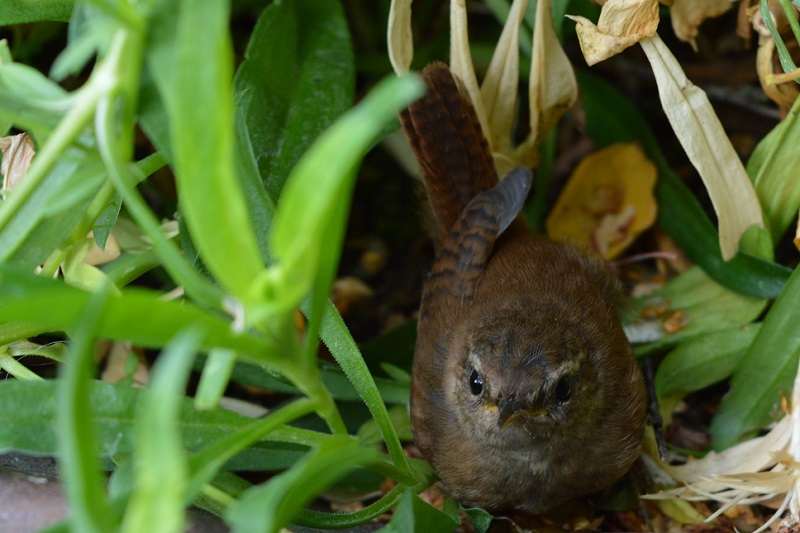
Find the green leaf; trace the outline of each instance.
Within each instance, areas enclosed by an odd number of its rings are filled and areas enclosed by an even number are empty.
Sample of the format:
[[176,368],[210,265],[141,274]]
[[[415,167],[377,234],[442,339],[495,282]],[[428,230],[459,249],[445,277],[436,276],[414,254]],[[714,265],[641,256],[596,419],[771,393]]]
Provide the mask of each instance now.
[[[93,348],[99,323],[104,311],[104,305],[107,298],[107,290],[92,296],[78,326],[68,362],[62,366],[62,378],[58,386],[55,428],[57,432],[60,470],[63,477],[65,490],[77,530],[101,533],[112,530],[113,517],[105,497],[98,460],[96,430],[92,419],[93,407],[90,401],[89,386],[93,365]],[[9,424],[16,431],[20,431],[20,426]]]
[[770,261],[742,253],[727,262],[722,260],[719,245],[717,231],[692,193],[671,170],[660,150],[658,142],[641,114],[613,87],[600,79],[585,73],[577,73],[587,119],[587,134],[601,146],[606,146],[615,142],[637,140],[642,141],[647,152],[659,170],[659,179],[656,186],[656,192],[659,202],[658,224],[673,237],[680,247],[717,282],[734,291],[748,296],[769,298],[777,296],[791,273],[789,269]]
[[389,523],[379,531],[386,533],[409,533],[413,532],[426,533],[448,533],[453,531],[460,525],[446,514],[420,499],[413,491],[406,489]]
[[[759,316],[767,304],[766,300],[740,295],[713,281],[700,267],[693,267],[672,280],[665,286],[650,296],[644,298],[637,304],[643,307],[664,308],[660,318],[655,319],[651,324],[662,336],[656,341],[634,347],[635,353],[640,356],[670,347],[703,334],[749,323]],[[676,332],[669,334],[663,330],[662,319],[674,313],[681,313],[681,326]]]
[[409,76],[404,78],[388,78],[374,88],[364,100],[340,119],[319,138],[294,168],[282,193],[270,240],[271,248],[277,262],[262,279],[266,293],[272,295],[264,311],[269,314],[276,312],[284,313],[297,305],[321,275],[320,285],[326,287],[324,295],[316,294],[308,313],[312,321],[318,319],[330,281],[338,262],[343,232],[344,215],[349,205],[355,170],[364,154],[374,141],[383,124],[392,118],[399,110],[422,93],[422,85],[418,78]]
[[[282,366],[283,361],[269,341],[251,334],[238,334],[232,331],[230,321],[202,310],[188,302],[163,301],[160,293],[138,289],[128,289],[120,296],[110,296],[97,326],[97,334],[112,340],[127,340],[146,347],[160,348],[167,344],[175,332],[195,324],[204,331],[203,349],[225,347],[236,351],[248,359]],[[79,325],[92,296],[85,291],[6,266],[0,266],[0,321],[20,325],[7,333],[17,332],[18,337],[8,341],[48,332],[69,330]]]
[[798,116],[800,112],[800,99],[796,99],[789,113],[768,135],[761,140],[748,161],[747,171],[753,182],[769,228],[773,242],[778,242],[792,221],[796,219],[800,200],[800,187],[796,186],[795,164],[800,154],[800,123]]
[[74,0],[14,0],[0,3],[0,25],[4,25],[28,23],[42,21],[60,21],[64,22],[69,21],[73,7]]
[[175,32],[174,54],[166,64],[158,65],[161,75],[155,78],[169,115],[173,158],[181,202],[181,211],[186,216],[188,228],[204,262],[219,281],[236,296],[242,297],[263,267],[258,246],[250,225],[247,206],[234,170],[233,96],[231,87],[232,56],[228,30],[229,7],[227,2],[194,2],[190,0],[176,0],[179,10]]
[[238,70],[235,79],[237,99],[237,119],[246,129],[259,171],[271,200],[277,200],[292,169],[311,144],[334,120],[352,105],[355,77],[351,40],[342,7],[338,0],[277,0],[264,10],[251,35],[244,61]]
[[711,431],[714,436],[713,447],[718,450],[724,449],[736,443],[743,434],[767,425],[771,420],[770,415],[780,403],[782,393],[788,395],[798,371],[798,361],[800,357],[800,330],[796,327],[800,320],[800,308],[797,304],[800,299],[800,268],[796,268],[782,292],[778,297],[764,319],[760,331],[735,370],[730,386],[730,393],[724,397],[719,410],[711,423]]
[[476,533],[487,533],[494,518],[490,513],[480,508],[465,509],[465,511],[471,518]]
[[356,467],[376,460],[375,454],[358,446],[354,440],[348,437],[336,436],[323,442],[291,469],[271,479],[266,483],[247,490],[226,512],[225,519],[237,532],[246,533],[274,532],[286,525],[319,493]]
[[188,474],[186,454],[182,447],[178,421],[183,395],[201,335],[198,329],[189,328],[177,334],[161,354],[153,370],[152,378],[137,409],[136,436],[136,447],[134,453],[134,479],[133,490],[121,528],[122,532],[161,531],[168,533],[176,533],[184,530],[184,498]]
[[226,389],[230,380],[231,374],[236,362],[236,356],[235,352],[224,349],[217,349],[210,352],[203,369],[195,398],[195,406],[200,410],[204,410],[214,408],[218,406],[220,400]]
[[757,323],[717,331],[699,336],[682,343],[670,352],[659,365],[655,379],[656,392],[659,398],[682,392],[689,392],[699,390],[730,376],[757,334],[761,325]]

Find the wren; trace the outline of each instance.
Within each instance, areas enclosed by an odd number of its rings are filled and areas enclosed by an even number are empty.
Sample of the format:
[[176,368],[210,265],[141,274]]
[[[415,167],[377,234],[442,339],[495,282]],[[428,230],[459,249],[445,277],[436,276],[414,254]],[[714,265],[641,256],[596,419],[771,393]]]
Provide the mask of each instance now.
[[461,503],[495,512],[542,513],[559,504],[602,489],[623,476],[639,455],[646,415],[646,394],[642,375],[617,316],[622,298],[616,274],[604,263],[531,231],[519,214],[531,186],[532,171],[520,166],[499,182],[489,148],[469,98],[444,63],[432,63],[421,74],[427,86],[426,95],[401,114],[402,125],[418,160],[433,217],[435,261],[423,291],[411,383],[411,418],[415,442],[442,481],[446,492]]

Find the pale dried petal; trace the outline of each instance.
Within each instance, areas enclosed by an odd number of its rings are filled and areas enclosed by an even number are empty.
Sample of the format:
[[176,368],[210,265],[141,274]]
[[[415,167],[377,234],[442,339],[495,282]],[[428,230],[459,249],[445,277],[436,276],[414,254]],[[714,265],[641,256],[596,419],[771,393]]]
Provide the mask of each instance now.
[[535,148],[539,141],[553,128],[564,113],[572,107],[577,97],[577,83],[572,65],[564,52],[553,26],[551,6],[551,0],[539,0],[537,7],[529,88],[530,120],[530,135],[518,148],[515,154],[518,160],[525,164],[530,164],[533,156],[537,155]]
[[413,38],[411,28],[411,0],[391,0],[388,24],[387,40],[389,59],[396,74],[400,75],[408,73],[413,57]]
[[652,66],[659,90],[662,106],[682,146],[703,180],[716,212],[719,222],[720,244],[723,259],[730,260],[737,252],[741,236],[752,225],[764,228],[762,212],[752,184],[740,160],[723,129],[705,93],[690,82],[677,61],[659,37],[655,36],[640,42]]
[[719,16],[729,10],[733,5],[732,0],[674,0],[670,13],[673,29],[677,37],[684,41],[689,42],[696,51],[697,49],[695,38],[697,36],[699,27],[705,19]]
[[480,91],[473,65],[470,52],[467,25],[467,14],[465,0],[451,0],[450,7],[450,45],[450,69],[460,80],[474,106],[483,131],[489,133],[487,116],[480,97]]
[[578,23],[576,30],[585,60],[590,66],[613,56],[632,45],[655,34],[659,21],[657,0],[609,0],[604,4],[596,26],[590,21],[582,17],[567,16]]
[[793,240],[794,244],[798,250],[799,252],[800,250],[800,211],[798,214],[798,221],[795,236]]
[[121,254],[120,247],[114,233],[110,233],[106,241],[105,248],[101,249],[94,240],[93,232],[90,232],[88,236],[91,242],[91,247],[83,259],[84,264],[95,266],[110,262],[118,258]]
[[0,138],[0,151],[2,151],[2,164],[0,167],[3,177],[3,189],[6,191],[12,190],[23,178],[31,164],[32,159],[35,153],[35,148],[33,140],[27,133],[22,133],[17,135]]
[[481,100],[487,115],[488,125],[487,135],[490,147],[494,152],[507,153],[511,151],[512,144],[511,139],[515,116],[519,75],[519,32],[528,0],[514,0],[512,6],[481,87]]

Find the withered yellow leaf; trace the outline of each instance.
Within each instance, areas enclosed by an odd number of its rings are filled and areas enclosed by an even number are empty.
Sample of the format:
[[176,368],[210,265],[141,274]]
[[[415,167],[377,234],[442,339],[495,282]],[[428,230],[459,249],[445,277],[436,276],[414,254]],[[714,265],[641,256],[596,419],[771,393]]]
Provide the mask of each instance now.
[[581,49],[587,64],[591,66],[613,56],[632,45],[655,34],[659,20],[657,0],[608,0],[603,6],[598,22],[596,26],[586,18],[567,15],[567,17],[577,22],[576,31]]
[[575,170],[557,201],[546,222],[547,234],[554,239],[571,243],[581,248],[594,251],[607,259],[614,258],[627,248],[640,233],[652,225],[655,220],[657,208],[653,193],[657,175],[656,167],[646,156],[638,143],[620,143],[608,147],[585,158]]
[[674,0],[670,13],[673,29],[677,37],[684,41],[689,42],[696,51],[697,49],[695,38],[697,36],[699,27],[705,19],[718,16],[729,10],[732,6],[732,0]]

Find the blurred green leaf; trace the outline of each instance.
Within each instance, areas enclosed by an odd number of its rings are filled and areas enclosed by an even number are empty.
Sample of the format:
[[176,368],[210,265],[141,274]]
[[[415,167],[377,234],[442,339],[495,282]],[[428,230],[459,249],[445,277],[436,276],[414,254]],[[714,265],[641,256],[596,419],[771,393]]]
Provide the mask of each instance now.
[[798,361],[800,357],[800,330],[797,326],[800,320],[800,268],[796,268],[782,292],[778,297],[764,319],[760,330],[734,372],[730,385],[730,392],[724,398],[710,428],[714,438],[712,445],[717,451],[735,444],[744,433],[756,430],[770,423],[772,414],[780,403],[782,394],[788,395],[798,371]]
[[18,24],[49,20],[56,21],[68,21],[73,8],[74,0],[13,0],[0,3],[0,25]]
[[[120,296],[109,297],[104,312],[97,325],[97,334],[109,339],[130,341],[141,346],[160,348],[167,344],[176,331],[180,331],[191,325],[201,328],[204,334],[203,348],[225,347],[235,350],[244,357],[266,363],[271,360],[278,368],[282,364],[281,359],[269,341],[251,334],[237,334],[232,331],[230,321],[201,310],[188,302],[163,301],[160,293],[139,289],[129,289]],[[19,334],[24,337],[47,332],[70,330],[79,324],[92,296],[87,292],[7,266],[0,266],[0,322],[17,323]]]
[[225,349],[215,349],[210,352],[203,369],[197,389],[195,397],[195,405],[200,411],[217,407],[229,383],[232,371],[236,362],[236,356],[235,352]]
[[168,533],[177,533],[184,530],[184,502],[188,473],[186,454],[182,447],[178,421],[182,399],[188,380],[192,362],[199,346],[201,334],[198,329],[191,328],[179,332],[161,354],[152,372],[152,378],[138,405],[135,429],[134,472],[134,482],[130,502],[127,507],[121,530],[127,532],[158,531]]
[[[89,392],[90,376],[94,367],[93,354],[94,342],[107,298],[107,290],[92,296],[75,331],[70,357],[62,367],[61,378],[58,384],[54,424],[57,437],[59,466],[64,479],[64,487],[77,530],[100,533],[111,531],[114,518],[110,511],[99,472],[97,431],[94,411]],[[16,432],[21,429],[19,425],[9,424]]]
[[791,273],[789,269],[767,260],[741,253],[725,263],[721,257],[717,231],[692,193],[671,170],[660,150],[658,142],[641,114],[611,85],[589,74],[578,72],[577,77],[581,90],[587,123],[587,133],[600,147],[622,141],[640,140],[659,171],[659,179],[656,186],[656,192],[659,202],[658,224],[674,239],[682,249],[716,281],[733,291],[749,296],[770,298],[777,296]]
[[696,391],[729,377],[759,331],[760,322],[716,331],[687,340],[671,351],[658,366],[655,381],[657,396],[661,398],[677,393]]
[[464,509],[465,511],[470,517],[475,528],[475,533],[487,533],[494,517],[491,514],[484,510],[479,508]]
[[263,11],[250,38],[244,61],[236,72],[237,121],[246,129],[258,168],[270,199],[277,200],[292,169],[317,136],[352,105],[355,79],[351,40],[341,4],[336,0],[280,0],[274,2]]
[[162,72],[155,79],[165,104],[169,118],[175,172],[179,188],[181,212],[187,217],[187,225],[205,263],[221,284],[241,298],[247,294],[252,281],[264,267],[255,237],[250,226],[247,206],[234,170],[233,98],[231,85],[232,71],[232,54],[228,31],[229,6],[227,2],[194,2],[187,0],[175,0],[172,4],[179,9],[176,29],[173,56],[162,64],[149,63],[151,68],[157,68]]

